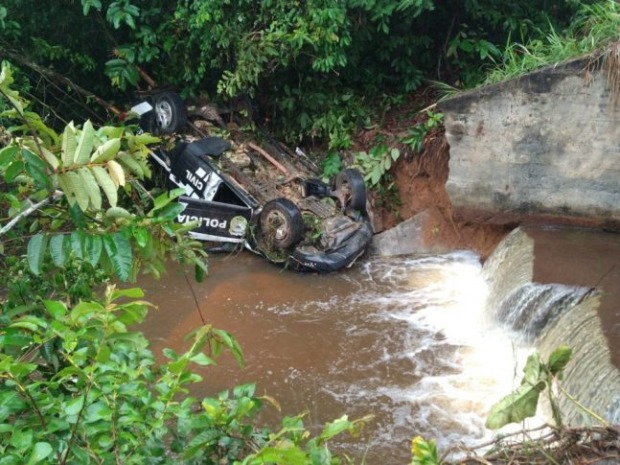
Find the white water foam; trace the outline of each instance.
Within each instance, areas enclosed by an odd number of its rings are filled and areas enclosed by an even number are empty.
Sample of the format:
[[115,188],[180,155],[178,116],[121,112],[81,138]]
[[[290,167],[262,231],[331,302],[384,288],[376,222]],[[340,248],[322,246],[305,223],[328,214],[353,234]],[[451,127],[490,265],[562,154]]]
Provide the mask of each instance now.
[[[312,325],[329,332],[329,340],[322,334],[303,334],[307,339],[307,360],[312,360],[318,344],[330,344],[323,357],[330,357],[326,373],[316,370],[321,361],[289,367],[284,383],[297,386],[294,395],[304,399],[312,397],[307,409],[318,416],[322,402],[330,405],[331,411],[346,412],[353,419],[373,412],[378,416],[366,444],[377,457],[407,457],[411,438],[418,435],[437,439],[439,447],[445,448],[459,442],[471,445],[487,440],[493,433],[485,428],[484,423],[492,405],[508,394],[520,383],[524,362],[531,349],[513,345],[513,338],[486,316],[488,287],[482,272],[479,256],[471,252],[459,252],[441,256],[417,257],[394,257],[366,262],[360,272],[331,277],[338,280],[344,275],[356,291],[337,295],[326,292],[323,298],[263,309],[278,316],[279,323],[293,319],[297,324]],[[347,450],[359,446],[347,443]],[[326,286],[322,279],[314,284]],[[305,391],[318,389],[311,394]]]
[[405,351],[416,366],[417,381],[406,387],[383,386],[378,394],[388,396],[397,403],[405,401],[415,405],[416,418],[408,423],[419,429],[410,433],[437,438],[440,446],[449,446],[457,440],[471,445],[493,434],[483,425],[492,405],[515,388],[521,380],[521,368],[531,349],[515,346],[507,333],[486,319],[485,309],[488,287],[482,275],[479,257],[469,251],[443,256],[404,260],[397,265],[393,262],[371,264],[368,272],[370,280],[389,282],[393,291],[380,297],[368,295],[381,310],[382,317],[406,322],[412,333],[418,336]]

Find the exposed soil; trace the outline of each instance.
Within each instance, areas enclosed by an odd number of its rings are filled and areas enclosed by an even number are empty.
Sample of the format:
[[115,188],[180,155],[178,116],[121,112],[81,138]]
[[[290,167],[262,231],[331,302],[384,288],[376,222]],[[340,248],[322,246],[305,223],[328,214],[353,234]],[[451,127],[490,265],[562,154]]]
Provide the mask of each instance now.
[[390,171],[394,185],[393,190],[382,194],[375,191],[371,192],[371,201],[375,213],[374,222],[375,232],[380,232],[425,211],[431,218],[423,224],[423,242],[430,247],[437,246],[448,250],[467,249],[475,251],[485,258],[492,252],[497,245],[515,225],[514,223],[502,224],[481,223],[478,219],[462,213],[456,214],[453,210],[445,185],[448,178],[450,151],[443,129],[434,129],[425,136],[423,150],[419,153],[414,153],[411,148],[399,142],[414,125],[424,121],[427,113],[414,113],[414,117],[406,117],[412,112],[401,109],[386,118],[386,129],[364,131],[358,135],[356,150],[370,150],[379,136],[390,146],[395,146],[399,148],[401,155]]

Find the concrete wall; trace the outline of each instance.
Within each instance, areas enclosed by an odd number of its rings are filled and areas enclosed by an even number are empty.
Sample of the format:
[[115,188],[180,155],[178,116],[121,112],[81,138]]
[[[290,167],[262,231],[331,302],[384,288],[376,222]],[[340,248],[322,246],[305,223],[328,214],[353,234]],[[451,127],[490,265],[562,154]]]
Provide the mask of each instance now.
[[620,109],[614,105],[604,72],[592,65],[587,57],[498,84],[463,93],[439,103],[439,110],[445,114],[446,137],[450,145],[450,173],[446,186],[455,210],[469,210],[524,214],[547,214],[608,220],[615,223],[620,217]]

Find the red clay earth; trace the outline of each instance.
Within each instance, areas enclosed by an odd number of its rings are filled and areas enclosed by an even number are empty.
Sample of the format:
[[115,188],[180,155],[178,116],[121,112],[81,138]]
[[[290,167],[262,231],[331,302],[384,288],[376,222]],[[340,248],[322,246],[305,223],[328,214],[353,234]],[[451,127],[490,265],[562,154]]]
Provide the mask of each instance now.
[[373,207],[375,232],[381,232],[424,211],[431,217],[423,226],[423,240],[427,247],[437,246],[443,250],[468,249],[477,252],[485,260],[496,246],[511,230],[520,225],[546,225],[579,227],[620,232],[620,222],[607,219],[586,219],[555,214],[546,215],[527,212],[511,213],[492,211],[466,211],[453,209],[445,187],[449,172],[450,147],[444,135],[443,128],[437,128],[426,134],[421,153],[414,153],[409,146],[402,143],[402,139],[408,135],[414,125],[424,122],[428,116],[424,108],[435,108],[427,95],[414,95],[406,104],[387,114],[381,126],[360,132],[355,139],[354,151],[368,151],[380,142],[391,148],[398,148],[401,155],[390,171],[391,180],[394,184],[393,190],[381,195],[374,189],[370,194]]
[[370,150],[380,137],[388,146],[399,148],[401,155],[390,171],[394,185],[393,190],[381,195],[375,190],[371,191],[370,197],[373,207],[375,232],[381,232],[424,211],[431,217],[423,226],[423,241],[428,246],[439,246],[445,250],[466,249],[473,250],[486,259],[496,246],[516,224],[512,222],[498,224],[482,223],[477,215],[456,214],[453,209],[445,187],[449,172],[449,146],[442,129],[434,129],[426,135],[421,153],[414,153],[410,147],[399,142],[412,126],[421,122],[426,118],[426,112],[414,113],[413,117],[402,117],[407,114],[401,108],[397,115],[386,117],[386,126],[390,130],[374,129],[361,132],[356,139],[355,151]]

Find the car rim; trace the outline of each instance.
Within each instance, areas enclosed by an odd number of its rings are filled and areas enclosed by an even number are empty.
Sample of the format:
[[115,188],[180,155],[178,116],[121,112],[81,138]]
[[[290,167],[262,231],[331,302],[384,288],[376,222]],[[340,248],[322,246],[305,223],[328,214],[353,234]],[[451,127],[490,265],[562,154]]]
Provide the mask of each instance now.
[[343,203],[345,206],[349,206],[351,204],[352,200],[352,192],[348,182],[345,180],[340,187],[341,196],[342,196]]
[[338,200],[342,203],[342,207],[346,209],[350,208],[364,212],[366,208],[366,194],[365,187],[362,175],[356,170],[348,169],[339,174],[336,180],[335,185]]
[[281,243],[285,241],[288,236],[288,225],[286,219],[283,214],[277,211],[271,211],[265,220],[265,229],[267,233],[272,239],[276,243]]
[[158,123],[161,128],[166,128],[170,126],[172,119],[172,109],[169,103],[165,101],[157,102],[156,108],[156,112],[157,118]]

